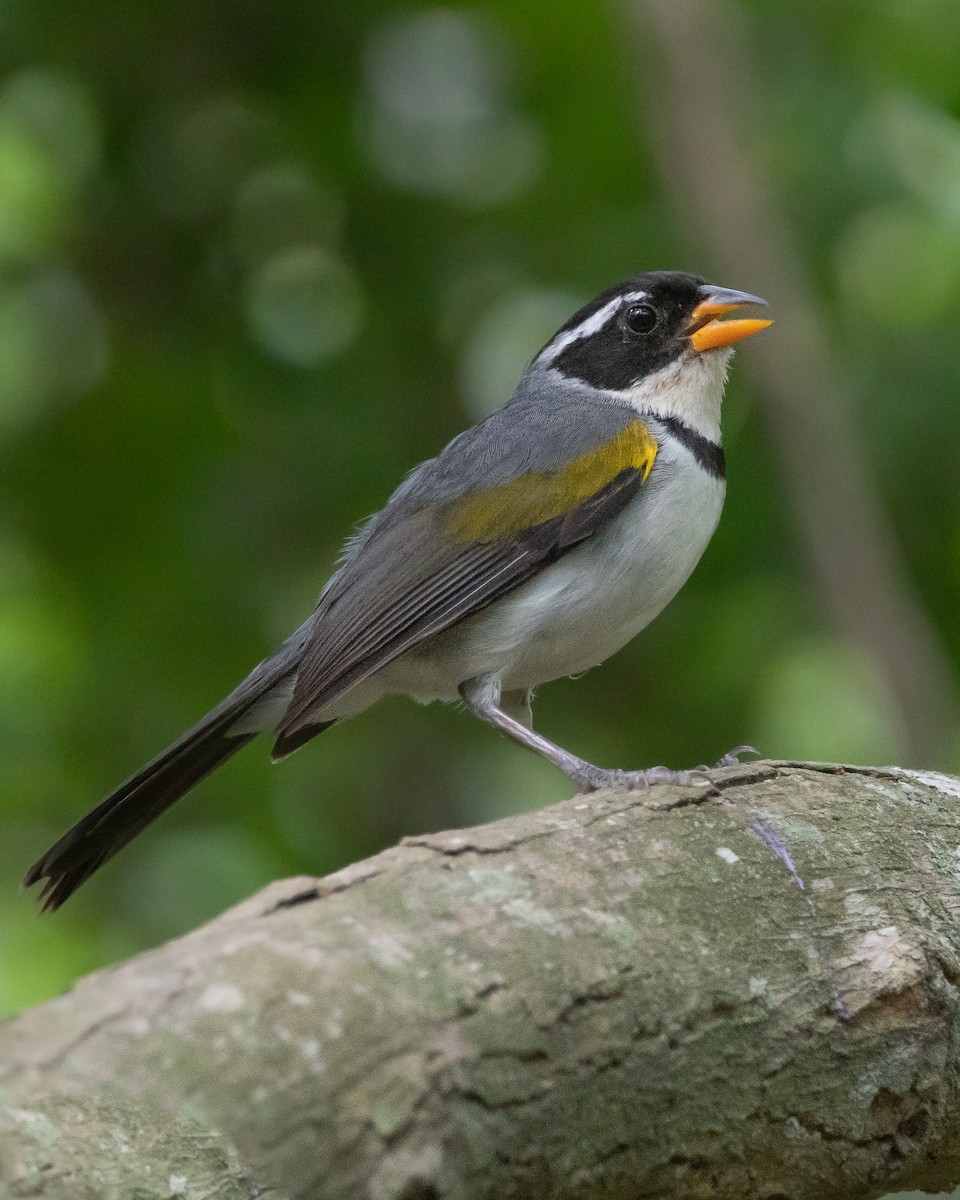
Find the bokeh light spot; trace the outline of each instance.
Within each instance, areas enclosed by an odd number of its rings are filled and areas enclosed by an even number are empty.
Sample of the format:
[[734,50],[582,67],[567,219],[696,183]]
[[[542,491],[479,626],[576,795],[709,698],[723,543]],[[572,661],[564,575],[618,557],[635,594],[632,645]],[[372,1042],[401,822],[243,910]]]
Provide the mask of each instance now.
[[233,236],[234,249],[240,259],[248,263],[257,263],[290,245],[329,244],[336,240],[342,224],[343,204],[329,187],[322,186],[301,167],[292,164],[267,168],[251,175],[239,189],[234,203]]
[[368,102],[362,125],[369,154],[385,176],[406,190],[447,195],[467,206],[480,208],[504,201],[531,183],[544,157],[540,130],[528,117],[512,108],[505,93],[513,58],[508,37],[485,16],[435,8],[389,23],[372,37],[366,59]]
[[66,199],[55,162],[45,147],[24,130],[0,112],[0,263],[5,260],[17,263],[34,261],[42,256],[58,239],[65,217]]
[[100,117],[90,91],[80,80],[52,70],[38,68],[24,71],[12,77],[0,92],[0,116],[20,127],[48,154],[64,181],[75,187],[87,180],[99,162],[102,138]]
[[937,215],[916,205],[892,204],[871,209],[858,216],[847,228],[836,249],[837,276],[852,308],[867,312],[880,324],[896,327],[924,325],[953,310],[960,295],[960,231],[949,228]]
[[249,282],[247,296],[247,312],[250,325],[261,346],[274,357],[295,366],[314,367],[346,348],[359,331],[362,317],[362,295],[356,277],[341,260],[320,246],[295,246],[275,255],[254,272]]
[[578,301],[572,294],[559,290],[542,289],[525,291],[504,296],[477,320],[463,354],[461,375],[466,403],[472,417],[480,419],[510,398],[525,367],[540,348],[578,307]]
[[99,306],[82,280],[71,272],[53,269],[38,272],[19,283],[0,288],[0,437],[37,421],[52,404],[77,399],[106,376],[109,354],[107,326]]
[[137,157],[140,176],[146,191],[159,212],[186,219],[197,219],[220,211],[229,204],[238,186],[260,165],[269,145],[272,125],[265,115],[229,96],[214,96],[195,106],[174,105],[156,112],[145,122],[140,135]]
[[864,763],[897,761],[903,735],[894,718],[895,706],[885,692],[880,678],[864,657],[848,644],[824,639],[808,639],[789,646],[758,673],[756,738],[764,756]]
[[960,228],[960,122],[946,112],[925,104],[913,96],[901,94],[889,98],[883,109],[885,143],[892,162],[903,185],[916,196],[926,202],[946,220]]

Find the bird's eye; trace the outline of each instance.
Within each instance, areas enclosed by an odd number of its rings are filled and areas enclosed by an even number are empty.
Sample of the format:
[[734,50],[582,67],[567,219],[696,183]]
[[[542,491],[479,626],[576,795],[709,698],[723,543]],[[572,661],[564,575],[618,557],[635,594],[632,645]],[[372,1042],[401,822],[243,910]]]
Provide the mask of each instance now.
[[636,304],[627,308],[623,317],[623,323],[631,332],[640,335],[650,334],[658,323],[658,313],[650,304]]

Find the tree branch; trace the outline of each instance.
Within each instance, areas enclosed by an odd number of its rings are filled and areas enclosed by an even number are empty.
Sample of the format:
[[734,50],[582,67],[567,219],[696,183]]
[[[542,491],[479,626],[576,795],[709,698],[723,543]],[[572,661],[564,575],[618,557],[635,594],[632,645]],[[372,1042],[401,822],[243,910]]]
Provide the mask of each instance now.
[[900,771],[763,763],[716,772],[717,789],[658,787],[642,793],[598,793],[476,829],[416,838],[327,878],[284,880],[181,940],[85,979],[71,992],[0,1027],[0,1193],[55,1198],[189,1196],[411,1200],[542,1197],[872,1198],[897,1187],[947,1189],[960,1179],[960,779]]

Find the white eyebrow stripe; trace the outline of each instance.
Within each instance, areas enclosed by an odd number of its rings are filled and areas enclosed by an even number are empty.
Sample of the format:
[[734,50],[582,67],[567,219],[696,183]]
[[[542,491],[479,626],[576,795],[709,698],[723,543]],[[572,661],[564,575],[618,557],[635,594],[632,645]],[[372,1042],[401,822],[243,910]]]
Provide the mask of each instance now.
[[648,294],[644,291],[619,294],[572,329],[566,331],[555,338],[544,348],[537,360],[541,365],[549,365],[570,345],[599,331],[624,303],[644,299]]

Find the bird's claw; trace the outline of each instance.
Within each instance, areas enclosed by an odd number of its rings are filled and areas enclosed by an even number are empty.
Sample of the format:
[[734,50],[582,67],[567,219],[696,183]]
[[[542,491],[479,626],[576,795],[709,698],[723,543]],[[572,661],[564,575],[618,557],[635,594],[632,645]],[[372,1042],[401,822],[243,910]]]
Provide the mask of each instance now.
[[687,770],[674,770],[662,765],[634,771],[602,768],[586,763],[571,775],[581,794],[602,790],[638,790],[661,784],[670,784],[683,787],[704,786],[713,787],[710,771],[741,764],[739,755],[750,753],[759,756],[760,752],[752,746],[742,745],[734,748],[722,756],[713,768],[703,764]]
[[742,745],[736,747],[729,751],[720,758],[716,764],[714,770],[737,765],[741,765],[739,755],[747,753],[760,756],[760,752],[755,747],[748,745]]
[[696,786],[711,785],[711,781],[706,773],[707,768],[699,767],[688,770],[673,770],[661,764],[646,769],[629,771],[588,766],[573,777],[581,792],[590,792],[604,789],[617,790],[638,790],[661,784],[671,784],[677,786]]

